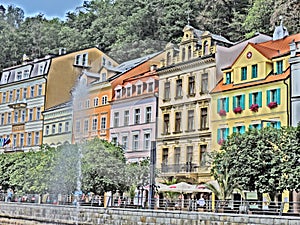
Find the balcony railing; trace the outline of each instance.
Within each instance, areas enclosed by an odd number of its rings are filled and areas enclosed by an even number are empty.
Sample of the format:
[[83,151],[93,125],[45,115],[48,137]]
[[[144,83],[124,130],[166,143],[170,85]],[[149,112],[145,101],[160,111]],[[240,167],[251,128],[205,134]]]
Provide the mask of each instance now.
[[161,164],[161,172],[164,173],[174,173],[178,174],[179,173],[194,173],[198,172],[198,168],[200,167],[198,164],[189,162],[185,162],[187,163],[177,164],[164,164],[166,163]]

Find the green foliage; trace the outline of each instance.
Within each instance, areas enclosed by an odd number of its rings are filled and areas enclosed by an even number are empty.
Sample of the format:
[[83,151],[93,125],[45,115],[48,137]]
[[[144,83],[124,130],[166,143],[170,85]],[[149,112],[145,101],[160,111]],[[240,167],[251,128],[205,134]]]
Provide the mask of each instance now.
[[269,193],[273,194],[287,190],[299,190],[299,175],[300,177],[299,163],[298,159],[300,155],[300,147],[298,142],[296,129],[291,127],[278,129],[268,127],[261,130],[252,129],[244,134],[234,134],[228,138],[226,142],[222,146],[220,152],[216,153],[213,162],[212,173],[216,171],[221,174],[228,174],[231,180],[230,184],[238,184],[242,189],[252,191],[256,190],[260,193]]

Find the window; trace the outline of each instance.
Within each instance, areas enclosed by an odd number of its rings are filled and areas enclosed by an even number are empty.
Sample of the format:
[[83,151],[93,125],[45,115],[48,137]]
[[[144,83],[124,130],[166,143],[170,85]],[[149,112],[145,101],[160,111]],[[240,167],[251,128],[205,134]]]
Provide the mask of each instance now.
[[130,97],[131,95],[131,87],[127,87],[126,89],[126,93],[127,97]]
[[27,111],[23,110],[21,112],[21,122],[25,122],[26,116],[26,112]]
[[124,126],[130,125],[129,124],[129,110],[125,110],[127,111],[124,111]]
[[140,109],[135,109],[134,114],[134,122],[135,124],[139,124],[140,122]]
[[168,163],[168,148],[163,148],[162,157],[162,163],[165,165],[169,164]]
[[102,105],[106,105],[108,102],[108,96],[104,95],[106,96],[102,96]]
[[231,82],[231,72],[226,72],[226,83],[224,84],[230,84]]
[[41,75],[44,73],[44,63],[40,63],[39,66],[39,70],[38,74]]
[[181,97],[182,95],[182,79],[177,79],[176,82],[176,97]]
[[115,112],[114,115],[114,127],[118,127],[119,125],[119,112]]
[[17,89],[16,92],[16,100],[19,100],[20,98],[20,89]]
[[119,89],[117,90],[116,91],[116,98],[119,99],[121,98],[121,90]]
[[206,162],[207,147],[207,145],[200,145],[200,166],[205,166]]
[[17,74],[17,81],[21,80],[22,78],[22,71],[18,71]]
[[2,95],[2,103],[6,103],[6,92],[3,92]]
[[33,119],[33,109],[29,109],[29,112],[28,121],[32,121]]
[[203,130],[208,129],[208,121],[207,108],[201,108],[201,116],[200,129]]
[[117,145],[118,142],[118,138],[116,137],[112,137],[112,138],[111,142],[116,145]]
[[145,133],[144,136],[144,150],[150,150],[150,133]]
[[20,147],[23,147],[24,145],[24,135],[22,132],[20,135]]
[[188,131],[190,131],[194,130],[194,110],[188,110]]
[[27,88],[24,88],[23,91],[23,99],[26,99],[27,95]]
[[34,86],[31,86],[30,89],[30,98],[33,98],[34,96]]
[[208,48],[208,41],[205,41],[203,45],[204,46],[203,51],[203,55],[207,55],[209,53]]
[[29,70],[27,69],[25,70],[24,71],[23,78],[25,79],[29,77]]
[[7,119],[7,124],[11,124],[11,112],[8,112]]
[[166,83],[165,81],[164,88],[164,99],[166,100],[170,99],[170,83],[168,80]]
[[81,127],[81,122],[78,120],[77,120],[75,125],[75,129],[76,133],[80,133]]
[[146,121],[144,122],[148,123],[151,122],[152,112],[152,108],[150,107],[146,107]]
[[49,135],[49,132],[50,128],[48,124],[45,129],[45,134],[48,135]]
[[188,92],[189,96],[194,96],[195,94],[195,78],[196,77],[192,76],[190,78],[189,76],[189,81]]
[[38,85],[38,96],[41,96],[42,94],[42,85],[40,85],[42,84]]
[[97,130],[98,124],[98,118],[96,117],[95,116],[92,120],[92,130],[95,131]]
[[188,54],[188,60],[190,60],[192,55],[192,50],[191,46],[188,46],[188,50],[187,48]]
[[37,110],[36,113],[36,120],[39,120],[41,116],[41,108],[39,107],[35,110]]
[[32,133],[28,133],[27,136],[27,146],[31,146],[32,144]]
[[236,126],[234,127],[233,128],[233,133],[238,133],[242,134],[245,133],[245,126]]
[[14,114],[14,123],[18,123],[18,111],[15,111]]
[[251,105],[256,104],[260,107],[262,107],[262,92],[253,92],[255,93],[250,93],[249,96],[249,107],[251,107]]
[[132,147],[133,145],[133,150],[138,150],[139,146],[139,138],[138,134],[134,135],[133,136],[133,142]]
[[39,143],[39,132],[35,132],[35,143],[33,144],[38,145]]
[[138,95],[142,93],[142,85],[137,85],[137,93]]
[[171,54],[172,53],[168,52],[166,58],[166,66],[167,66],[171,64]]
[[192,162],[193,158],[193,146],[187,146],[187,157],[186,158],[187,162]]
[[58,133],[62,133],[62,123],[59,123],[58,128]]
[[186,50],[183,46],[182,51],[182,61],[185,61],[185,52]]
[[169,118],[169,114],[164,114],[164,134],[168,134],[169,132],[169,122],[170,124]]
[[201,86],[201,92],[204,93],[208,93],[208,74],[206,73],[202,75]]
[[249,125],[249,129],[255,129],[260,130],[261,128],[261,123],[257,124],[253,124]]
[[267,105],[271,102],[276,102],[278,106],[280,104],[281,100],[280,92],[280,88],[277,89],[267,90]]
[[4,118],[5,114],[3,112],[1,115],[1,120],[0,125],[4,125]]
[[283,72],[283,61],[281,60],[282,61],[277,61],[276,64],[276,73],[278,74],[282,74]]
[[247,79],[247,67],[242,67],[241,70],[241,79],[242,81]]
[[257,78],[257,64],[253,65],[252,66],[252,78]]
[[86,53],[82,55],[82,65],[85,66],[88,64],[88,60],[87,62],[88,58],[88,54]]
[[54,123],[52,126],[52,134],[55,134],[56,132],[56,125]]
[[15,133],[13,136],[13,147],[16,147],[17,145],[17,135]]
[[122,143],[123,149],[127,149],[128,147],[128,137],[126,136],[122,136]]
[[241,107],[244,111],[245,107],[245,95],[236,95],[238,96],[234,96],[233,99],[233,109],[238,108],[236,107]]
[[181,130],[181,112],[176,112],[175,115],[175,132],[180,132]]
[[87,134],[89,129],[89,122],[86,118],[86,120],[84,120],[84,133]]
[[229,112],[229,98],[227,97],[223,98],[218,99],[217,106],[217,110],[219,114],[220,110],[226,110],[224,111]]
[[175,155],[174,162],[177,166],[180,162],[180,149],[181,151],[180,147],[175,147]]
[[104,65],[105,67],[106,63],[106,58],[104,57],[102,57],[102,65]]
[[68,132],[69,130],[69,126],[70,128],[69,122],[66,122],[65,125],[65,132]]
[[96,98],[94,98],[94,107],[97,106],[98,106],[99,102],[99,100],[96,96]]
[[90,100],[88,98],[85,102],[85,108],[90,108]]
[[229,128],[219,128],[217,131],[217,140],[220,145],[224,140],[226,140],[228,135],[229,135]]
[[153,82],[149,82],[151,83],[148,83],[148,92],[153,92],[153,85],[154,87]]
[[88,53],[83,53],[85,54],[76,55],[75,58],[75,65],[80,66],[87,66],[88,64]]
[[12,89],[9,93],[9,102],[12,102],[13,100],[13,93]]
[[106,117],[101,117],[101,130],[105,130],[106,128]]
[[102,72],[101,77],[102,82],[106,81],[106,73],[103,73]]

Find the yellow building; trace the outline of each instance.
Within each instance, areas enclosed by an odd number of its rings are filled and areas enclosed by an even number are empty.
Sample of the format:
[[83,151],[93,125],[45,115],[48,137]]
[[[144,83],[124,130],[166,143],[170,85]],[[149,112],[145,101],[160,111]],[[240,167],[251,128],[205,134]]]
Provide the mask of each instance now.
[[212,100],[212,149],[218,150],[223,141],[226,140],[227,136],[235,132],[243,133],[250,128],[255,128],[259,129],[264,126],[272,126],[277,127],[290,125],[290,66],[288,61],[290,56],[290,48],[289,44],[294,40],[299,42],[300,34],[288,36],[273,37],[273,40],[257,44],[251,43],[248,44],[230,67],[223,68],[223,78],[211,92]]

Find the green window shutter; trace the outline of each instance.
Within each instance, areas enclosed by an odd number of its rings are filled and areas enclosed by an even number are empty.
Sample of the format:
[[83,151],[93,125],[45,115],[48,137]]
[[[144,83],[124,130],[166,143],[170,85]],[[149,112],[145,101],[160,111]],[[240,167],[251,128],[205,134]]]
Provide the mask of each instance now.
[[241,134],[244,134],[245,132],[245,126],[242,126],[241,129]]
[[236,133],[236,127],[233,127],[233,133]]
[[276,122],[275,127],[275,128],[280,129],[281,127],[281,122],[280,121]]
[[270,90],[267,90],[267,106],[270,102]]
[[226,104],[226,110],[225,108],[226,112],[229,112],[229,97],[226,97],[226,99],[225,104],[226,102],[225,106]]
[[249,127],[249,129],[253,129],[253,125],[250,124]]
[[217,113],[219,113],[220,109],[220,103],[221,105],[220,101],[222,100],[218,99],[217,100]]
[[280,100],[281,96],[280,93],[280,89],[279,87],[276,91],[276,100],[278,105],[282,102],[280,101],[281,99]]
[[217,142],[221,141],[220,140],[221,130],[219,128],[217,131]]
[[224,139],[226,140],[229,134],[229,128],[226,128],[225,133],[225,138]]
[[233,96],[233,111],[236,107],[236,96]]
[[262,127],[261,124],[258,124],[258,125],[257,129],[260,130],[261,130]]
[[271,123],[269,122],[267,122],[267,127],[271,127]]
[[245,109],[245,95],[243,95],[245,94],[241,95],[241,106],[244,111]]
[[262,107],[262,92],[258,92],[258,103],[259,107]]
[[250,93],[249,96],[249,109],[251,107],[252,103],[252,93]]

